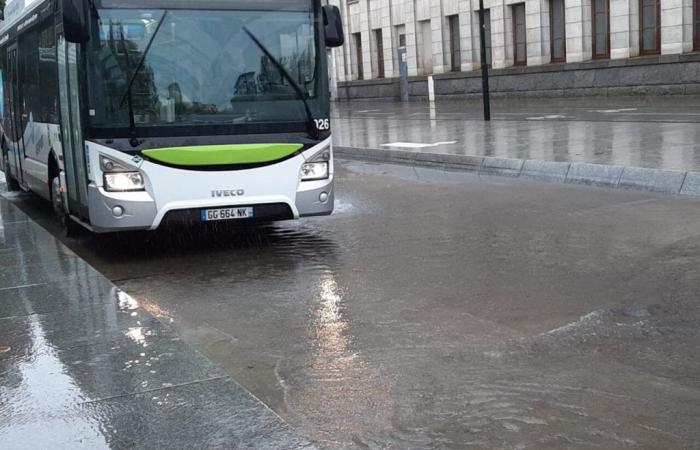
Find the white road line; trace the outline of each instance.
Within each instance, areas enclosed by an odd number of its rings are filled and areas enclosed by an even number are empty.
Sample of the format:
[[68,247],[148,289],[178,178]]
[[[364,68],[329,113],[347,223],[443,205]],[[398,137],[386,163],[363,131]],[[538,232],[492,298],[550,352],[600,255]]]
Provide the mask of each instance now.
[[547,116],[528,117],[527,120],[546,120],[559,119],[563,119],[567,117],[568,116],[562,115],[545,115]]
[[622,109],[618,109],[598,110],[589,110],[589,112],[606,113],[616,113],[633,111],[637,111],[639,109],[637,108],[620,108]]
[[427,143],[398,142],[382,144],[381,146],[386,147],[413,148],[422,148],[435,147],[443,145],[447,145],[456,144],[458,141],[446,141],[444,142],[439,142],[427,144]]
[[660,116],[665,116],[663,115],[672,116],[700,116],[700,113],[686,113],[666,112],[636,112],[632,113],[628,113],[624,115],[636,116],[634,115]]

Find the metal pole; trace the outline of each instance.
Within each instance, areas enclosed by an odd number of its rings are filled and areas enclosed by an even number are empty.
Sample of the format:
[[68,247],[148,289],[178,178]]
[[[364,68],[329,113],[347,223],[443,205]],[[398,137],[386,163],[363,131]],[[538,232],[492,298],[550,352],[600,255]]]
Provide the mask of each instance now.
[[484,114],[484,121],[490,121],[491,117],[490,110],[490,98],[488,76],[488,70],[486,61],[486,49],[485,26],[485,17],[484,4],[483,0],[479,0],[479,12],[480,34],[481,60],[482,86],[482,94]]

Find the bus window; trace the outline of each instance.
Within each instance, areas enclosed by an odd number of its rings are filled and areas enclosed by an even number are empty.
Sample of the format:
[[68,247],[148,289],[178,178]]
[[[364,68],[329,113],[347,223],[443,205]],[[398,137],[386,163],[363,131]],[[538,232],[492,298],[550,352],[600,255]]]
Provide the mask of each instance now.
[[58,90],[56,48],[54,32],[54,26],[49,22],[41,32],[39,42],[39,96],[40,100],[39,111],[39,120],[44,123],[58,124]]
[[3,71],[0,71],[0,120],[4,119],[4,103],[4,75]]
[[[23,34],[19,40],[19,49],[18,54],[19,64],[19,78],[18,80],[20,105],[21,121],[19,128],[20,133],[23,134],[29,122],[38,120],[40,106],[38,64],[38,33],[36,29],[32,29]],[[26,141],[24,145],[30,145]]]

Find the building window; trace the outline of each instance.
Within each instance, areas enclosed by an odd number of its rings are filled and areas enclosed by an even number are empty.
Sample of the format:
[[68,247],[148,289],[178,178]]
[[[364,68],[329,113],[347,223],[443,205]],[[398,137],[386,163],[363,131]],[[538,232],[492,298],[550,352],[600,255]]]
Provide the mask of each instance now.
[[39,120],[39,112],[41,105],[41,101],[39,85],[40,77],[38,70],[39,53],[38,51],[40,32],[34,27],[33,29],[26,31],[18,38],[19,46],[18,50],[19,74],[18,82],[19,86],[22,125],[20,129],[24,129],[29,119]]
[[377,67],[378,71],[377,78],[384,78],[385,76],[384,56],[383,47],[383,40],[382,29],[378,29],[374,31],[375,36],[375,40],[377,63]]
[[[492,55],[491,34],[491,30],[490,9],[484,9],[484,30],[485,44],[486,66],[490,68],[492,64]],[[477,23],[479,23],[478,15],[479,13],[477,11]],[[480,43],[480,35],[477,35],[477,37]]]
[[640,55],[658,54],[660,50],[660,4],[659,0],[639,0],[640,34]]
[[361,33],[354,33],[353,38],[355,50],[356,59],[357,75],[357,80],[363,80],[363,59],[362,48]]
[[553,62],[566,62],[566,43],[565,20],[565,9],[564,0],[550,0],[550,28],[551,60]]
[[514,65],[527,65],[527,54],[525,12],[525,4],[523,3],[512,5],[513,21],[513,36],[514,58]]
[[592,0],[593,36],[593,58],[598,59],[609,58],[610,54],[609,15],[609,0]]
[[40,114],[38,120],[45,123],[58,124],[58,95],[57,60],[55,32],[55,27],[53,21],[49,21],[44,24],[39,37],[38,64],[39,75],[40,105]]
[[423,75],[429,75],[433,73],[432,35],[431,22],[430,20],[427,20],[419,22],[419,41],[421,44],[418,51],[419,57],[419,68],[423,68]]
[[450,55],[451,71],[460,71],[461,65],[460,46],[459,19],[459,15],[453,15],[448,17],[450,44]]
[[700,0],[694,0],[693,4],[694,16],[693,26],[694,38],[694,50],[700,51]]

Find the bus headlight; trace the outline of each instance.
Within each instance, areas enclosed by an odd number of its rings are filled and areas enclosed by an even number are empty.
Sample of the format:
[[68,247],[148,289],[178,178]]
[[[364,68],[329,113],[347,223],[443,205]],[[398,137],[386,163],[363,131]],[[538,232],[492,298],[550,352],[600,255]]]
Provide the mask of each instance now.
[[106,191],[115,192],[137,191],[141,191],[145,189],[145,186],[143,176],[137,172],[119,172],[115,173],[104,173],[104,187]]
[[310,158],[307,163],[303,164],[301,170],[301,181],[305,181],[320,180],[329,178],[329,169],[331,157],[331,148],[327,147]]
[[302,165],[301,172],[301,180],[306,181],[326,179],[329,177],[329,162],[310,162]]

